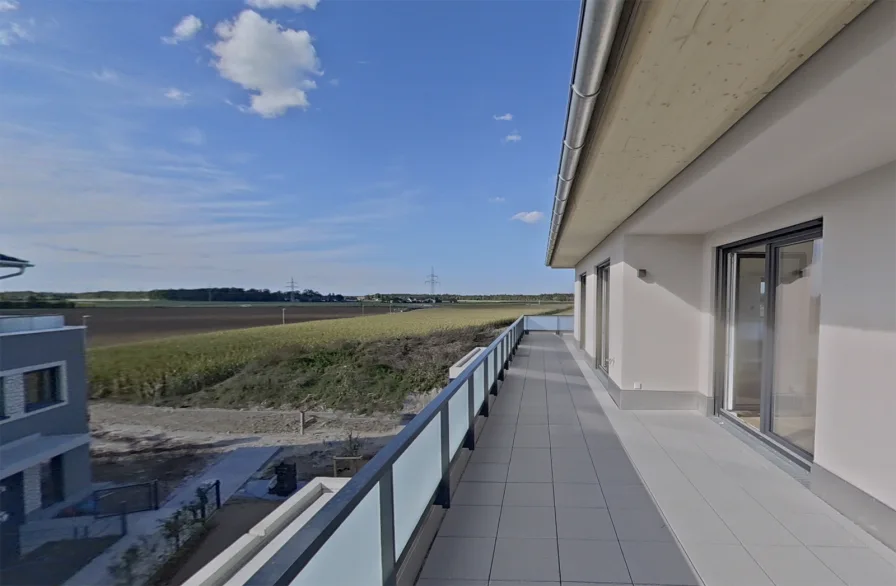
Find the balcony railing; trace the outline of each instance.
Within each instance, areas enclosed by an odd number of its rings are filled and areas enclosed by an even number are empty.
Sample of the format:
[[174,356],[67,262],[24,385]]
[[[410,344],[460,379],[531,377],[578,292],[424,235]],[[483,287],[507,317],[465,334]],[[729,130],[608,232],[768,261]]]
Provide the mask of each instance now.
[[244,584],[254,586],[288,585],[301,586],[395,586],[398,573],[433,506],[450,507],[452,466],[464,449],[474,447],[477,415],[488,415],[490,394],[497,394],[498,386],[525,331],[530,330],[569,331],[573,316],[523,316],[509,326],[453,380],[385,447],[266,562]]

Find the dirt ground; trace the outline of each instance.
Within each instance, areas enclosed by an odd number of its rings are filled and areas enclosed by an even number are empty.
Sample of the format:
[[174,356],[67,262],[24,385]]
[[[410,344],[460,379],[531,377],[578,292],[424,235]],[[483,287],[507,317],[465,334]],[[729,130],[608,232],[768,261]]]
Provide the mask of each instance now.
[[[87,314],[88,336],[88,346],[96,347],[135,342],[179,335],[282,324],[282,304],[266,304],[256,304],[245,307],[235,304],[228,306],[160,307],[87,307],[64,309],[2,310],[6,314],[48,314],[63,315],[67,325],[82,325]],[[361,308],[355,304],[322,304],[286,306],[286,323],[294,323],[318,320],[361,316]],[[389,305],[364,305],[364,315],[389,313]]]
[[171,586],[178,586],[188,579],[233,543],[235,539],[245,533],[281,504],[281,502],[256,499],[233,498],[211,517],[209,533],[204,536],[194,552],[190,555],[167,583]]
[[400,413],[355,416],[331,412],[307,412],[305,433],[301,435],[298,411],[204,409],[198,408],[180,409],[98,402],[90,404],[91,446],[94,479],[98,482],[132,483],[159,480],[162,499],[187,478],[203,470],[211,461],[227,451],[241,447],[276,446],[283,448],[267,470],[258,471],[257,478],[270,478],[273,474],[272,466],[283,460],[296,463],[299,480],[332,473],[332,456],[345,454],[344,444],[349,432],[361,438],[361,456],[370,458],[395,435],[409,419],[433,398],[435,391],[408,398]]

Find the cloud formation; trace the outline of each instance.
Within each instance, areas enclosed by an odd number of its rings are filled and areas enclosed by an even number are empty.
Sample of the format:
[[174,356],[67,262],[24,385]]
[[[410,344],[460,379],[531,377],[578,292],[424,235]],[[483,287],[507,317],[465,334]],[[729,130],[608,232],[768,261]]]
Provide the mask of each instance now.
[[320,65],[310,34],[306,31],[285,28],[274,21],[266,19],[253,10],[244,10],[232,21],[223,21],[214,28],[219,40],[209,48],[217,59],[212,63],[222,77],[231,81],[251,92],[249,111],[267,118],[279,117],[294,107],[305,109],[309,104],[306,92],[317,87],[313,77],[321,74]]
[[19,4],[17,0],[0,0],[0,12],[9,12],[17,10],[19,8]]
[[205,135],[201,130],[195,127],[190,127],[182,131],[180,138],[181,142],[194,146],[202,146],[205,142]]
[[510,142],[518,142],[522,140],[522,138],[518,131],[514,131],[514,132],[504,137],[503,142],[507,143]]
[[166,90],[164,94],[166,98],[179,102],[184,103],[189,98],[189,94],[177,88],[171,87]]
[[512,121],[514,116],[510,113],[506,113],[502,115],[493,115],[494,120],[499,121]]
[[0,46],[11,46],[23,41],[32,41],[33,37],[28,29],[20,23],[14,22],[5,28],[0,28]]
[[534,224],[540,221],[544,216],[543,212],[537,211],[531,211],[529,212],[520,212],[511,217],[511,221],[512,220],[520,221],[529,224]]
[[194,15],[185,16],[173,29],[171,36],[161,37],[164,43],[173,45],[193,38],[199,31],[202,27],[202,21]]
[[498,196],[499,197],[495,197],[489,198],[489,202],[492,203],[502,203],[506,202],[506,198]]
[[319,3],[319,0],[246,0],[246,4],[254,8],[261,10],[267,9],[286,8],[292,9],[296,11],[302,10],[306,8],[314,10]]

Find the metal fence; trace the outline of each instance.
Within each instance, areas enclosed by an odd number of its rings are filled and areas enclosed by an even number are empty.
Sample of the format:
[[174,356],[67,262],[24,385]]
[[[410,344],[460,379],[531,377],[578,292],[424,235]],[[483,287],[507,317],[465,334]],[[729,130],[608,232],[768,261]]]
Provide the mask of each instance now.
[[535,331],[549,331],[557,333],[566,332],[572,332],[574,324],[574,315],[557,315],[553,316],[545,315],[537,316],[524,316],[524,328],[526,332]]
[[86,514],[91,514],[97,517],[103,517],[117,515],[123,513],[133,513],[159,509],[159,481],[152,481],[119,486],[96,490],[88,501],[82,505]]
[[[434,505],[450,506],[450,466],[464,447],[474,447],[474,421],[477,414],[488,415],[489,394],[495,394],[524,332],[524,320],[522,316],[507,328],[452,381],[385,447],[369,462],[311,519],[294,535],[245,584],[249,586],[333,586],[350,584],[354,586],[394,586],[397,572],[430,507]],[[346,551],[351,553],[351,563],[346,563]]]

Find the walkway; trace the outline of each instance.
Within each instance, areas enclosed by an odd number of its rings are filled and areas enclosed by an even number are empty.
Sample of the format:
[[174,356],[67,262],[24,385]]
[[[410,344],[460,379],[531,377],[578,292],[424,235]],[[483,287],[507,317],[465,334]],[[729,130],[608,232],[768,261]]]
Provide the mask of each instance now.
[[102,554],[93,560],[72,578],[66,582],[64,586],[79,586],[108,584],[110,580],[108,572],[109,566],[120,557],[123,552],[140,541],[141,537],[155,535],[159,530],[160,521],[167,518],[183,506],[196,500],[196,489],[208,481],[221,480],[221,500],[223,504],[257,471],[280,449],[276,447],[252,447],[250,448],[238,448],[223,455],[212,465],[200,474],[188,480],[177,489],[162,506],[159,510],[129,515],[128,533]]
[[553,334],[533,334],[524,338],[422,571],[418,586],[486,586],[582,584],[621,584],[735,586],[896,586],[896,555],[821,500],[769,460],[710,419],[695,413],[663,411],[620,411],[570,340]]

